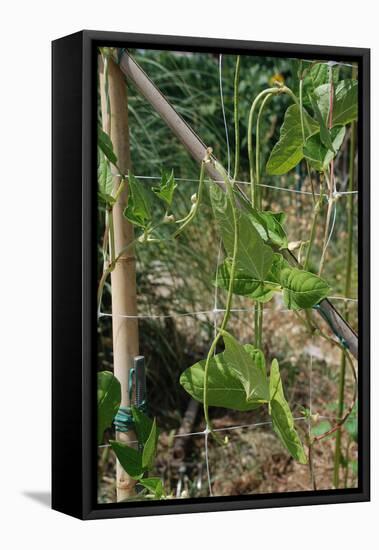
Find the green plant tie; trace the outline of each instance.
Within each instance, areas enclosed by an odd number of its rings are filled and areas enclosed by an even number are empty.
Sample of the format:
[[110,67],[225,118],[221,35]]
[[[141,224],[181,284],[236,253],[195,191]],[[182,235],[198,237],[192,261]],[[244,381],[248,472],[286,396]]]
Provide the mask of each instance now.
[[[131,430],[134,426],[134,422],[131,407],[120,407],[114,419],[114,424],[116,431],[120,432],[125,433]],[[135,374],[135,368],[131,368],[129,371],[128,389],[129,393],[129,399],[132,403],[133,381]],[[146,400],[144,400],[140,403],[135,403],[134,406],[141,411],[146,414],[147,412],[147,407]]]

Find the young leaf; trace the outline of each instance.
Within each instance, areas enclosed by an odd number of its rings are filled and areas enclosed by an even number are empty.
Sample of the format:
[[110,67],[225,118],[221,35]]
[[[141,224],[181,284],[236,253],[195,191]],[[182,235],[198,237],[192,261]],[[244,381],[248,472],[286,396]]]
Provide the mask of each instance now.
[[336,126],[326,132],[328,132],[331,140],[334,151],[329,148],[326,148],[322,142],[320,134],[316,134],[307,139],[304,149],[304,155],[310,162],[314,169],[321,172],[325,171],[341,146],[345,135],[345,126]]
[[[298,105],[291,105],[287,110],[285,114],[284,121],[280,130],[280,138],[272,150],[266,166],[266,172],[270,175],[281,175],[286,173],[296,166],[303,159],[303,138],[300,115],[300,111]],[[305,137],[308,137],[319,131],[319,126],[310,116],[304,108],[303,114]]]
[[129,188],[129,194],[127,206],[124,211],[124,216],[132,223],[141,227],[145,228],[152,218],[151,209],[151,196],[149,191],[130,174],[128,180]]
[[117,157],[113,149],[113,145],[109,136],[103,131],[101,127],[98,127],[98,145],[106,157],[112,164],[117,165]]
[[113,188],[113,178],[110,167],[109,162],[102,151],[99,147],[98,152],[98,168],[97,172],[98,178],[98,188],[101,194],[105,196],[110,196],[112,192]]
[[132,405],[131,409],[136,432],[138,440],[141,445],[145,445],[145,444],[148,439],[152,429],[153,425],[153,420],[151,419],[144,413],[138,408]]
[[[268,284],[253,278],[241,268],[237,268],[233,280],[233,292],[234,294],[246,296],[254,300],[264,303],[268,302],[272,298],[275,289],[278,286],[274,284]],[[229,289],[230,278],[231,260],[227,258],[218,268],[217,277],[215,284],[220,288],[227,290]]]
[[263,354],[260,350],[254,350],[254,354],[250,353],[231,335],[224,330],[222,334],[224,339],[225,347],[224,358],[230,368],[234,370],[238,375],[245,390],[247,400],[257,402],[268,402],[269,396],[267,377],[265,371],[265,360]]
[[170,207],[172,203],[175,189],[176,189],[177,185],[175,181],[173,170],[170,174],[164,171],[162,173],[161,182],[159,187],[153,187],[152,190],[154,193],[156,195],[162,200]]
[[115,376],[110,372],[106,371],[98,372],[97,379],[97,408],[98,412],[97,425],[97,433],[98,445],[102,442],[104,430],[112,425],[113,420],[119,408],[121,400],[121,387],[119,382]]
[[280,374],[278,361],[274,359],[271,364],[270,381],[270,404],[269,408],[272,419],[273,427],[283,445],[291,455],[295,459],[302,464],[307,464],[307,458],[303,446],[295,428],[292,414],[288,404],[284,396],[283,388]]
[[327,84],[329,80],[329,71],[328,66],[324,63],[316,63],[307,71],[306,75],[303,80],[303,103],[306,105],[310,105],[309,96],[317,87],[323,84]]
[[166,496],[165,493],[162,481],[160,478],[156,477],[151,477],[147,478],[144,478],[140,479],[138,483],[150,491],[154,495],[156,499],[160,499],[165,496]]
[[123,469],[134,479],[139,479],[143,473],[144,469],[142,465],[142,454],[134,448],[130,447],[123,443],[115,440],[110,441],[111,446],[117,457]]
[[[208,401],[210,406],[222,407],[234,410],[243,411],[253,410],[259,407],[261,402],[247,401],[245,390],[237,373],[229,364],[225,358],[225,352],[223,352],[210,359],[208,375]],[[197,401],[203,402],[205,359],[186,369],[180,376],[180,383],[187,392]],[[252,363],[255,359],[254,348],[249,345],[242,346],[246,352],[251,355]],[[261,368],[261,361],[257,361],[257,368]],[[262,371],[266,371],[264,365]]]
[[149,436],[148,437],[144,446],[142,456],[142,466],[144,470],[148,470],[152,467],[155,456],[157,444],[158,437],[158,433],[156,423],[156,419],[154,419]]
[[284,267],[280,272],[280,283],[283,289],[283,296],[285,304],[288,308],[294,310],[311,308],[327,296],[330,290],[330,286],[322,279],[316,275],[312,273],[295,268],[289,267]]
[[[239,236],[238,243],[237,263],[238,267],[242,268],[250,275],[260,281],[264,281],[266,275],[271,267],[273,256],[273,252],[271,248],[265,244],[261,237],[246,213],[238,211]],[[213,210],[216,219],[221,230],[223,243],[229,256],[232,257],[234,244],[234,228],[232,210],[229,199],[218,186],[214,185],[211,188],[211,198]]]

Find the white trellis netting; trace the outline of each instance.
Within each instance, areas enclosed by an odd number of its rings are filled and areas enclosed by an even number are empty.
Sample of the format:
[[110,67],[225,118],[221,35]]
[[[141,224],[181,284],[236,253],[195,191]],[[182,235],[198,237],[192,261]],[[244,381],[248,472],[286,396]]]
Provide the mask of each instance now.
[[[225,309],[219,307],[218,294],[218,288],[215,284],[213,309],[205,308],[198,311],[186,311],[167,314],[135,315],[120,315],[124,318],[146,320],[151,319],[160,320],[174,318],[204,316],[212,320],[214,336],[216,335],[218,326],[218,315],[224,313]],[[213,497],[211,470],[208,445],[209,429],[206,425],[204,430],[185,433],[175,434],[172,438],[204,437],[204,455],[209,495]],[[307,422],[309,434],[311,433],[311,417],[315,412],[319,419],[337,421],[336,417],[319,414],[314,409],[312,401],[312,373],[314,356],[311,350],[309,354],[309,396],[308,400],[309,406],[309,417],[299,416],[294,418],[295,422]],[[220,100],[223,124],[225,129],[225,138],[227,150],[227,171],[230,176],[231,162],[230,143],[224,101],[222,74],[222,56],[220,53],[218,66],[219,72]],[[247,423],[216,428],[212,430],[221,434],[238,430],[253,429],[271,425],[272,421],[261,421],[253,423]],[[260,183],[261,187],[272,189],[279,192],[292,193],[298,195],[312,196],[312,192],[299,189],[285,188],[285,187]],[[337,202],[335,202],[328,237],[325,244],[325,249],[328,247],[332,238],[337,216]],[[341,197],[358,194],[358,191],[337,191],[335,178],[333,184],[333,195]],[[337,301],[357,303],[357,299],[340,296],[329,296],[328,299]],[[133,175],[139,181],[160,180],[162,176]],[[230,313],[253,313],[254,307],[249,308],[232,308]],[[175,178],[177,182],[197,183],[197,178]],[[216,274],[220,263],[222,245],[219,241],[216,268]],[[99,323],[102,318],[112,317],[112,313],[99,311],[98,316]],[[235,180],[238,184],[250,185],[249,181]],[[275,310],[283,314],[288,313],[286,309]],[[349,63],[336,63],[332,63],[352,67]],[[99,445],[99,448],[108,448],[109,444]],[[312,350],[313,345],[309,348]]]

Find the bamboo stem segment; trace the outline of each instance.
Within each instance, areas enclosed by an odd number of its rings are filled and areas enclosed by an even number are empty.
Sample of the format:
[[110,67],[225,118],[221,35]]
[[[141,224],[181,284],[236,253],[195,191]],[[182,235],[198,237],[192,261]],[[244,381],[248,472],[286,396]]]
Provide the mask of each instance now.
[[[121,385],[121,407],[129,407],[129,372],[133,365],[134,356],[139,355],[138,320],[124,318],[125,315],[137,316],[136,271],[136,263],[133,246],[126,249],[134,239],[133,227],[122,214],[127,203],[128,191],[126,185],[113,207],[114,249],[116,258],[122,250],[128,249],[119,258],[111,275],[112,299],[112,325],[113,339],[114,373]],[[107,74],[108,82],[108,99],[105,93],[105,81],[104,68],[100,58],[99,63],[102,119],[104,132],[109,133],[115,153],[118,159],[118,165],[123,174],[127,173],[131,166],[129,140],[128,113],[128,99],[124,76],[117,65],[112,59],[108,60]],[[117,501],[123,501],[135,494],[135,481],[125,472],[117,460]],[[136,439],[134,432],[130,431],[125,433],[116,431],[116,439],[129,444]],[[120,186],[120,177],[116,174],[113,179],[114,183],[114,193]]]

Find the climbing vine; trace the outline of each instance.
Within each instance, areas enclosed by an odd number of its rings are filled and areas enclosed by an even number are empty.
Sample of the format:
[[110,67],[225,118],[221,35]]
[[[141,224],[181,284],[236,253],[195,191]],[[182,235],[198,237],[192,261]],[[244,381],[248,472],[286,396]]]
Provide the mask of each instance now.
[[[344,141],[347,127],[357,119],[357,102],[358,84],[355,78],[340,80],[332,64],[313,62],[306,66],[300,61],[297,66],[298,88],[293,91],[279,79],[253,99],[248,116],[247,154],[249,162],[250,198],[243,193],[236,182],[241,154],[239,128],[239,77],[244,65],[238,55],[234,81],[235,162],[233,176],[229,175],[208,148],[201,163],[197,193],[192,196],[187,214],[177,221],[171,212],[177,186],[173,171],[163,172],[159,186],[150,187],[141,183],[130,173],[121,174],[110,138],[102,129],[98,128],[98,176],[99,198],[106,210],[106,226],[103,241],[104,269],[98,287],[98,309],[99,313],[105,283],[124,250],[115,255],[112,210],[126,183],[130,191],[123,215],[136,228],[137,236],[128,247],[148,246],[180,239],[181,234],[195,219],[202,204],[204,193],[209,193],[213,214],[222,242],[224,256],[212,284],[226,292],[226,305],[222,321],[216,331],[206,356],[185,370],[180,377],[180,383],[190,396],[203,404],[206,431],[221,444],[227,443],[213,430],[209,407],[220,407],[240,411],[250,411],[265,408],[271,418],[273,429],[287,452],[301,464],[309,463],[312,482],[316,486],[312,464],[312,449],[317,442],[340,429],[355,407],[356,387],[351,405],[344,411],[340,405],[338,421],[323,434],[311,435],[303,443],[296,428],[292,412],[286,399],[278,359],[265,357],[263,322],[265,304],[280,293],[284,307],[295,312],[311,335],[317,334],[341,350],[344,364],[349,364],[356,382],[354,363],[344,342],[329,337],[320,326],[313,314],[319,303],[330,294],[331,285],[323,278],[323,274],[336,206],[339,196],[335,186],[334,163]],[[286,213],[268,211],[263,208],[262,189],[261,127],[267,105],[281,95],[287,95],[291,103],[286,109],[278,140],[272,149],[265,165],[265,172],[272,176],[282,176],[304,162],[312,191],[313,211],[309,239],[300,245],[305,254],[303,265],[294,263],[285,229]],[[161,479],[144,476],[153,465],[158,437],[156,422],[134,406],[131,411],[138,438],[138,450],[121,442],[111,441],[111,445],[124,469],[154,498],[166,498]],[[120,405],[121,391],[117,380],[110,373],[100,372],[99,377],[98,408],[99,412],[98,439],[101,444],[105,429],[111,425]],[[230,321],[233,299],[236,295],[246,297],[255,309],[251,340],[254,344],[241,344],[233,333],[233,325]],[[310,270],[310,259],[315,240],[316,228],[321,219],[325,220],[323,241],[317,274]],[[212,165],[219,175],[221,184],[207,181],[207,165]],[[113,192],[113,173],[120,174],[119,188]],[[335,469],[340,459],[337,454]]]

